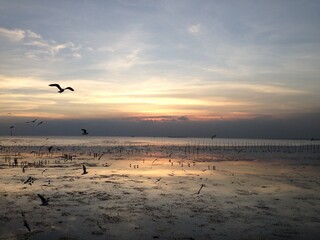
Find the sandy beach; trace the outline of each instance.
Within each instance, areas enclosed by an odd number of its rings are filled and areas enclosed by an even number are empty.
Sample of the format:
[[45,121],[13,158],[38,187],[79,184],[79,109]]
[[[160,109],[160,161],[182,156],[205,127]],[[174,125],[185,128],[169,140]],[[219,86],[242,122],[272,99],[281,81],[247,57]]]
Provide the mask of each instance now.
[[[48,150],[50,139],[42,149],[31,144],[27,146],[2,143],[0,154],[0,239],[193,239],[318,239],[320,232],[320,156],[318,152],[281,153],[239,151],[188,151],[168,146],[119,146],[91,148],[87,146],[61,146]],[[42,205],[38,194],[49,200],[47,205]],[[83,175],[83,164],[88,173]],[[14,166],[15,157],[18,164]]]

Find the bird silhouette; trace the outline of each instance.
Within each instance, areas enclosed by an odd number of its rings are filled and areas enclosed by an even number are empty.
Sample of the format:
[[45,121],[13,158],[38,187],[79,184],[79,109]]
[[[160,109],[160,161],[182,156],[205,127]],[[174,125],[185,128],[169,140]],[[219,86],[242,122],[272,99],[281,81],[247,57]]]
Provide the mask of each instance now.
[[36,125],[40,126],[39,125],[43,124],[43,121],[41,121]]
[[52,152],[53,147],[54,146],[51,146],[47,148],[50,154],[51,150]]
[[34,120],[26,122],[27,123],[34,123],[38,120],[36,119],[34,119]]
[[104,151],[98,158],[99,161],[103,155],[106,153]]
[[39,206],[45,206],[49,204],[48,201],[49,203],[49,198],[45,199],[42,195],[38,194],[37,193],[38,196],[41,200],[42,204]]
[[88,173],[86,170],[86,168],[84,164],[83,166],[83,171],[82,175],[84,175]]
[[88,135],[88,133],[86,129],[80,129],[83,131],[82,135]]
[[214,135],[210,138],[212,139],[216,137],[216,135]]
[[155,183],[159,182],[162,178],[158,178],[155,182]]
[[12,136],[13,135],[13,131],[14,127],[13,125],[11,126],[10,127],[10,135]]
[[59,84],[49,84],[49,86],[56,87],[60,90],[57,92],[61,93],[65,91],[66,90],[74,91],[74,89],[70,87],[62,88],[61,88]]
[[30,228],[28,223],[26,219],[25,220],[25,215],[23,211],[21,211],[21,213],[23,220],[24,226],[29,230],[27,231],[31,232],[31,228]]
[[42,195],[38,194],[37,193],[38,196],[41,200],[42,204],[39,206],[46,206],[50,203],[47,202],[49,202],[49,198],[45,199]]
[[23,183],[25,184],[29,183],[29,185],[32,185],[33,181],[34,183],[34,178],[31,177],[31,176]]

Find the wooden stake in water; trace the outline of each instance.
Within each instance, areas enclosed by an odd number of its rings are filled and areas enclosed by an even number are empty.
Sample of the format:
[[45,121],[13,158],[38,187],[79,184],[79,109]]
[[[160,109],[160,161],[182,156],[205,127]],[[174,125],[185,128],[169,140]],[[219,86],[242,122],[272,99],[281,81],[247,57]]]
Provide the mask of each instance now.
[[201,189],[205,186],[203,183],[197,193],[198,194],[200,194]]

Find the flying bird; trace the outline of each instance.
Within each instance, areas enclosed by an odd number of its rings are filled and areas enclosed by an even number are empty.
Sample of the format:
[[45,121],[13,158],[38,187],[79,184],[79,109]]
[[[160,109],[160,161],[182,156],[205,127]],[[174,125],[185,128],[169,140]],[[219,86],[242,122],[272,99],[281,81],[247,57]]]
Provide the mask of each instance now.
[[212,139],[216,137],[216,135],[214,135],[210,138]]
[[13,129],[14,127],[15,126],[10,126],[10,129]]
[[42,195],[38,194],[37,193],[38,196],[41,200],[42,204],[39,206],[45,206],[49,204],[48,201],[49,203],[49,198],[45,199]]
[[31,228],[30,228],[28,223],[26,219],[23,219],[24,225],[28,230],[30,232],[31,232]]
[[40,126],[39,125],[43,124],[43,121],[41,121],[36,125]]
[[88,173],[86,170],[86,168],[83,164],[83,171],[82,175],[84,175]]
[[158,178],[155,182],[155,183],[159,182],[162,178]]
[[31,177],[31,176],[23,183],[25,184],[29,183],[29,185],[32,185],[33,181],[34,183],[34,178]]
[[31,232],[31,228],[30,228],[28,223],[26,219],[25,220],[25,215],[23,211],[21,211],[21,213],[23,220],[24,226],[29,230],[27,231]]
[[51,84],[48,86],[56,87],[60,90],[57,92],[61,93],[65,91],[66,90],[74,91],[74,89],[70,87],[62,88],[61,88],[59,84]]
[[38,120],[36,119],[34,119],[34,120],[26,122],[27,123],[34,123]]
[[104,151],[98,158],[99,161],[103,155],[106,153]]
[[88,135],[88,133],[86,129],[80,129],[83,131],[82,135]]

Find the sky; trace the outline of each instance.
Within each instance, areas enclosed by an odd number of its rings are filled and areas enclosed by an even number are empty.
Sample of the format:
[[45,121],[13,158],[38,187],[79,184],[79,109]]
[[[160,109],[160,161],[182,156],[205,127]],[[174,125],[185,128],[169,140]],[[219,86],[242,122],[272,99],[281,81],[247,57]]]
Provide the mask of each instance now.
[[[28,0],[27,4],[21,0],[0,0],[0,135],[10,135],[10,126],[14,126],[14,135],[76,135],[81,133],[80,128],[87,128],[92,135],[182,136],[194,136],[207,137],[217,132],[220,137],[299,138],[320,137],[320,78],[320,1],[294,0],[247,1],[181,0],[170,1],[132,0],[87,1],[75,0],[64,1]],[[55,87],[48,87],[52,83],[58,83],[63,87],[73,87],[75,92],[67,91],[60,94]],[[25,123],[34,119],[45,122],[37,127]]]

